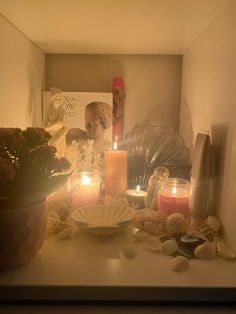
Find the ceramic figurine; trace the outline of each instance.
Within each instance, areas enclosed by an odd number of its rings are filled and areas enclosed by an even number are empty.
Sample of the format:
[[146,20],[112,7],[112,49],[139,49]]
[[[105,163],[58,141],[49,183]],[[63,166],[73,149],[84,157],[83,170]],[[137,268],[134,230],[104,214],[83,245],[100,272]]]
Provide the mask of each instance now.
[[153,173],[150,177],[148,181],[147,195],[145,199],[145,207],[154,210],[157,208],[157,194],[160,187],[163,181],[165,181],[169,176],[169,172],[167,168],[163,166],[164,167],[158,167],[154,169]]

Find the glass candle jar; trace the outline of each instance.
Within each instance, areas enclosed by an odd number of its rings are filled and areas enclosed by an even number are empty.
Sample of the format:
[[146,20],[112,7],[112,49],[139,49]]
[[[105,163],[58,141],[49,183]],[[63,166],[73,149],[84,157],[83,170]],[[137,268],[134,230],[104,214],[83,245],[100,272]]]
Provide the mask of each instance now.
[[180,178],[169,178],[167,181],[163,182],[162,186],[158,192],[157,199],[158,210],[162,212],[167,216],[168,216],[176,212],[181,213],[187,218],[190,214],[189,204],[190,182],[184,179]]
[[84,205],[96,204],[99,200],[100,197],[101,179],[99,171],[95,170],[93,171],[76,173],[72,175],[69,181],[69,191],[71,199],[72,206],[73,208],[77,208]]

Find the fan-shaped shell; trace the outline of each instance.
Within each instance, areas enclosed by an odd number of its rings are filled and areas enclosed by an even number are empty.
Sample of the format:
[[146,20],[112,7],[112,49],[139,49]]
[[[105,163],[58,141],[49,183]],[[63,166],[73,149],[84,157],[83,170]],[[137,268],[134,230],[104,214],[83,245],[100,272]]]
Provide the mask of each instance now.
[[134,217],[135,213],[134,209],[127,206],[121,206],[117,204],[98,204],[96,205],[92,205],[81,207],[75,210],[71,215],[71,217],[78,226],[87,231],[99,235],[106,235],[114,233],[128,226],[131,222]]

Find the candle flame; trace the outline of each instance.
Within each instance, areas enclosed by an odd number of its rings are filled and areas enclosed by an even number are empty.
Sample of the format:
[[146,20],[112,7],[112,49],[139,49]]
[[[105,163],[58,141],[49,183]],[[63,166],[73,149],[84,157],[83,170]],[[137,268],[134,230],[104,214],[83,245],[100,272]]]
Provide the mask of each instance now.
[[114,145],[114,150],[117,151],[117,142],[115,140]]
[[90,177],[89,177],[86,175],[82,175],[82,184],[84,185],[88,185],[91,181]]
[[175,185],[173,188],[173,195],[176,196],[176,192],[177,192]]
[[136,192],[139,193],[140,191],[140,185],[137,185]]

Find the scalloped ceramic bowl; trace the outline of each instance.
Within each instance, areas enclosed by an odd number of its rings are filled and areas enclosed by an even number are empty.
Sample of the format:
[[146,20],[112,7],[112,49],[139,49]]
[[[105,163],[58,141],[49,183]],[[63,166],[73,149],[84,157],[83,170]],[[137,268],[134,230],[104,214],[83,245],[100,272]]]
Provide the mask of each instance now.
[[76,224],[84,230],[90,233],[98,235],[109,235],[117,232],[129,226],[131,222],[135,215],[135,211],[134,209],[124,205],[108,204],[98,204],[94,205],[90,205],[81,207],[73,211],[71,217]]

